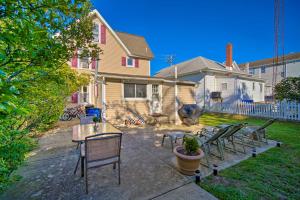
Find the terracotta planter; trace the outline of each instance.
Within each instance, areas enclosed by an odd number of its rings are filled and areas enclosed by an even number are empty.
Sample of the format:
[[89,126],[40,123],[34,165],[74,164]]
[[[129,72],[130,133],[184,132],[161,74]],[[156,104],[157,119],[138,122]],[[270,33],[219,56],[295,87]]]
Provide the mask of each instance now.
[[187,175],[191,176],[194,175],[195,171],[196,170],[198,169],[200,164],[200,160],[204,155],[203,151],[200,148],[198,151],[199,154],[194,156],[185,155],[179,152],[179,151],[183,149],[183,147],[181,146],[176,146],[173,151],[176,156],[177,160],[177,166],[179,171],[184,174]]

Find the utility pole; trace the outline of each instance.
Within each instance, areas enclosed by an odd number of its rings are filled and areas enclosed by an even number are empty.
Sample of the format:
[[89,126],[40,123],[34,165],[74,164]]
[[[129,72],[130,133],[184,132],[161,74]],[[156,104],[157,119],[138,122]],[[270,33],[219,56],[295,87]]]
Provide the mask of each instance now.
[[[177,79],[177,67],[178,66],[174,65],[174,98],[175,106],[174,104],[175,108],[175,124],[178,124],[178,100],[177,95],[178,97]],[[175,55],[168,55],[167,58],[167,63],[170,65],[168,66],[173,66],[173,63],[175,59]]]

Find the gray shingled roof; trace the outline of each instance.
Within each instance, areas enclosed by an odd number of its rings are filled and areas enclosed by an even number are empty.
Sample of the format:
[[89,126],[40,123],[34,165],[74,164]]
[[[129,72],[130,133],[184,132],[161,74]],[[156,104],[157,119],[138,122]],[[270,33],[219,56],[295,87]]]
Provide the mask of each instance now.
[[[176,63],[177,68],[177,72],[178,76],[191,73],[198,72],[201,70],[206,69],[220,70],[226,72],[226,71],[230,72],[234,71],[235,72],[241,72],[239,69],[234,66],[233,69],[234,70],[230,70],[226,69],[226,66],[218,62],[217,62],[200,56],[193,59],[177,64]],[[170,77],[174,76],[174,70],[175,66],[174,65],[163,69],[158,72],[155,76],[160,77]]]
[[[258,67],[264,65],[272,65],[273,63],[273,58],[267,58],[269,59],[265,59],[249,62],[249,66],[250,68],[254,67]],[[297,60],[300,59],[300,52],[296,53],[293,53],[285,55],[284,58],[285,61]],[[245,67],[247,63],[241,63],[243,64],[238,64],[239,66],[243,68]],[[280,57],[279,58],[279,62],[282,62],[283,58],[282,56]]]
[[152,59],[154,56],[149,46],[144,37],[126,33],[122,32],[119,32],[115,31],[115,32],[120,39],[132,54],[136,56],[146,58],[148,59]]

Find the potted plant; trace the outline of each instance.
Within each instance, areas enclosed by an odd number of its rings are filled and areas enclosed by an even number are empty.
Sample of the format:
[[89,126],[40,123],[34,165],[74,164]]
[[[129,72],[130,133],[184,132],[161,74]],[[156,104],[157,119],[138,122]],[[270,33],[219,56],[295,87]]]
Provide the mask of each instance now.
[[199,148],[199,145],[196,138],[194,137],[184,137],[184,145],[182,146],[178,146],[174,148],[174,152],[176,156],[177,160],[177,165],[180,172],[184,174],[189,176],[194,175],[196,169],[197,170],[198,169],[200,164],[200,160],[204,155],[203,151]]
[[94,117],[93,119],[94,125],[95,132],[97,129],[97,122],[100,122],[100,118],[96,117]]

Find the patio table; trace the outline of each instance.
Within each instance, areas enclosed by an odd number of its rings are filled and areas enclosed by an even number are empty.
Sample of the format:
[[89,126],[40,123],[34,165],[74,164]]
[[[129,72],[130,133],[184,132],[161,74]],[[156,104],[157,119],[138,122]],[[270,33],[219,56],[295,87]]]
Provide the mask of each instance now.
[[72,141],[75,142],[84,142],[86,137],[89,136],[97,134],[106,133],[121,133],[123,132],[119,130],[109,123],[105,122],[106,123],[98,123],[97,125],[97,129],[94,128],[94,124],[75,125],[75,126],[72,127],[73,131],[72,132]]

